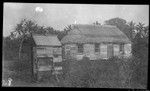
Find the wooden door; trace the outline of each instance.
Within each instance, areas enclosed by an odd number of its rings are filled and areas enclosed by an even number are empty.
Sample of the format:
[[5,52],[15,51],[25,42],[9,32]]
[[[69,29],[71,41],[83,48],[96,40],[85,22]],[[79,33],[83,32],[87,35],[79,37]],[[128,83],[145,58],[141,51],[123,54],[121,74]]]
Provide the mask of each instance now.
[[107,44],[101,44],[100,47],[100,57],[103,59],[107,59],[108,58],[107,55]]
[[88,55],[94,54],[95,50],[94,49],[94,44],[84,44],[84,52],[87,56]]
[[111,58],[113,55],[113,45],[112,44],[108,44],[107,47],[107,54],[108,58]]

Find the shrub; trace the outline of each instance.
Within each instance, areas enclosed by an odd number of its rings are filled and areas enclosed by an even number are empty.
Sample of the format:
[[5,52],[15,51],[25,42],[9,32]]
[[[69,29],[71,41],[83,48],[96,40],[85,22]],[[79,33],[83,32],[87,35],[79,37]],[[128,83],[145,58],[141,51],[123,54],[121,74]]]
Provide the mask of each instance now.
[[65,85],[63,86],[76,87],[103,87],[101,88],[107,87],[114,88],[112,87],[118,88],[123,87],[128,88],[132,86],[134,88],[132,85],[133,84],[137,85],[140,84],[144,86],[146,86],[147,77],[147,66],[142,61],[141,63],[141,59],[133,56],[134,57],[128,58],[120,58],[114,57],[107,60],[102,59],[91,61],[90,62],[89,58],[85,57],[81,60],[80,61],[74,60],[70,61],[70,60],[63,61],[65,65],[63,65],[65,69],[64,82]]
[[131,68],[133,72],[132,73],[131,80],[133,85],[134,84],[140,84],[144,86],[147,86],[147,80],[148,66],[147,61],[148,63],[148,59],[143,59],[139,57],[140,58],[134,57],[133,57],[131,62],[130,65]]
[[[120,84],[119,81],[120,81],[119,78],[119,66],[117,62],[118,61],[108,60],[97,60],[91,61],[87,58],[86,57],[84,58],[80,61],[75,61],[77,60],[71,61],[68,62],[68,60],[66,61],[69,66],[68,65],[68,70],[66,72],[64,84],[66,84],[66,86],[73,87],[116,87]],[[104,86],[107,85],[109,86]]]

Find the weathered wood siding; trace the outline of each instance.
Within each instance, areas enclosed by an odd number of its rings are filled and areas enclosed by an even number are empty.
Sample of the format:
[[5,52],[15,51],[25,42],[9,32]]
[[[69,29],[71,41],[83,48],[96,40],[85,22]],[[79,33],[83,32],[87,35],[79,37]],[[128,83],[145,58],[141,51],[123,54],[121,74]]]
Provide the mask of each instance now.
[[54,64],[56,62],[62,62],[62,57],[60,56],[56,57],[55,56],[53,60]]
[[83,44],[83,53],[78,53],[78,45],[76,44],[69,44],[65,45],[65,54],[71,56],[69,57],[77,58],[75,59],[79,60],[83,58],[83,56],[89,57],[92,60],[98,59],[103,58],[101,59],[106,59],[110,58],[114,56],[118,56],[123,55],[121,56],[129,57],[131,54],[131,44],[125,44],[117,43],[119,44],[115,43],[100,43],[99,46],[99,51],[97,52],[95,52],[95,44]]
[[48,56],[49,57],[53,57],[53,47],[37,47],[36,50],[37,56],[40,57]]
[[[61,47],[46,47],[42,46],[40,47],[35,47],[33,48],[34,52],[33,51],[34,55],[34,73],[36,73],[38,71],[50,71],[52,68],[53,64],[54,62],[54,64],[58,62],[62,62],[62,51]],[[47,64],[46,62],[47,59]]]

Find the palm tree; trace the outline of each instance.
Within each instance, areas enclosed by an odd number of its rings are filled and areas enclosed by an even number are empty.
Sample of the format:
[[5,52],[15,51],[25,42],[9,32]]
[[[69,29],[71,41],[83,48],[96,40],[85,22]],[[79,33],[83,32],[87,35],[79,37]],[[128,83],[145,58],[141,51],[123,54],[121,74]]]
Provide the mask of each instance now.
[[72,29],[72,25],[67,25],[64,29],[64,31],[70,31]]
[[149,26],[145,26],[147,27],[144,27],[145,36],[148,37],[149,35]]
[[142,38],[146,35],[144,34],[145,32],[144,33],[145,27],[144,26],[145,24],[139,22],[139,23],[136,27],[137,30],[140,35],[141,39]]
[[130,38],[131,36],[131,41],[133,41],[134,35],[135,26],[135,22],[131,21],[128,23],[130,34],[131,32]]

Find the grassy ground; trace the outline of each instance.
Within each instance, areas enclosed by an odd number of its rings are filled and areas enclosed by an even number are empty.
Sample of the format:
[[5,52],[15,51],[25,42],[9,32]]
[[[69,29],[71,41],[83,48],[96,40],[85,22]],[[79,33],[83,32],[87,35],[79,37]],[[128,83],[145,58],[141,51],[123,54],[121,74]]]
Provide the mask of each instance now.
[[[11,86],[16,87],[56,87],[63,86],[67,87],[68,85],[64,86],[65,80],[64,83],[62,80],[62,84],[60,81],[58,84],[55,78],[56,77],[52,77],[48,79],[44,79],[44,81],[36,82],[34,82],[31,74],[31,67],[29,62],[27,62],[23,64],[20,64],[22,63],[16,60],[6,60],[4,61],[3,62],[3,69],[2,73],[3,77],[2,79],[6,81],[9,79],[7,78],[12,78],[12,82]],[[131,83],[132,86],[130,87],[132,88],[145,89],[146,87],[139,84]],[[95,63],[95,66],[99,67],[100,65],[100,69],[106,69],[104,70],[108,69],[106,67],[109,65],[105,66],[102,66],[102,65],[101,61],[100,64]],[[71,68],[75,67],[76,68],[72,70],[77,70],[77,67],[80,71],[79,67],[76,66],[78,65],[72,65]],[[101,74],[101,76],[106,78],[108,75],[108,74],[112,77],[111,78],[113,77],[112,73],[109,73],[105,75],[107,76],[102,76]],[[97,83],[97,85],[101,84],[103,88],[104,87],[105,87],[103,83]],[[114,69],[110,67],[112,67],[112,64],[110,64],[109,69]],[[66,81],[68,81],[68,79],[70,79],[69,77]],[[96,72],[100,74],[102,73]],[[116,71],[115,68],[114,71]],[[79,72],[76,73],[79,74]],[[113,81],[112,84],[114,84]],[[104,72],[107,73],[106,71]],[[100,82],[103,80],[99,81]],[[93,61],[92,63],[94,63]],[[85,66],[84,68],[86,68]],[[98,76],[97,74],[96,76]],[[104,79],[103,77],[102,79]],[[77,80],[76,78],[75,80]],[[115,80],[114,82],[116,82]]]
[[56,86],[56,83],[55,85],[54,80],[48,80],[41,82],[33,82],[33,80],[31,74],[31,70],[29,64],[28,66],[22,65],[22,69],[18,64],[20,64],[19,61],[15,60],[17,61],[13,60],[14,61],[9,60],[5,60],[4,62],[3,60],[3,69],[2,73],[3,71],[2,76],[3,74],[2,79],[2,80],[6,82],[7,82],[9,77],[10,78],[12,79],[12,83],[11,86],[20,87],[20,86],[23,87],[52,87]]

